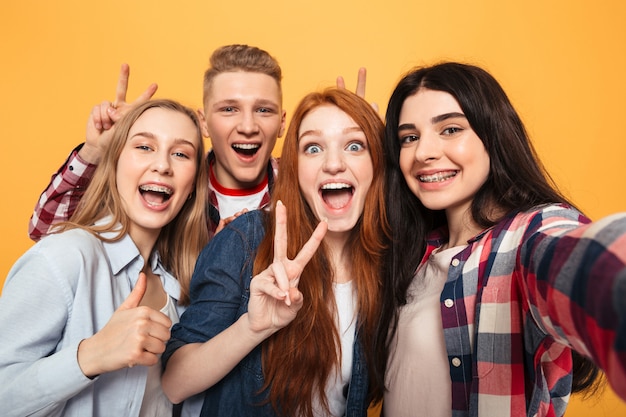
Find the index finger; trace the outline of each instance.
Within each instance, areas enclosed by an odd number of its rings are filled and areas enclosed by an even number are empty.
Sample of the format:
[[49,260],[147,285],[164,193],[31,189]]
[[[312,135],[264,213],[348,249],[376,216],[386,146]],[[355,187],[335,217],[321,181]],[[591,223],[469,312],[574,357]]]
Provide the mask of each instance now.
[[365,98],[366,84],[366,68],[362,67],[361,67],[358,72],[357,83],[355,94],[361,98]]
[[126,103],[126,96],[128,88],[129,73],[130,69],[128,64],[124,63],[121,67],[117,85],[116,90],[115,100],[112,107],[116,107],[122,103]]
[[280,200],[276,204],[275,211],[276,221],[274,241],[274,261],[281,261],[287,258],[287,237],[286,214],[286,208]]
[[337,88],[344,89],[345,89],[345,81],[343,77],[342,76],[338,76],[336,82]]
[[321,221],[317,226],[313,233],[309,239],[302,248],[293,261],[301,272],[309,261],[310,261],[315,253],[319,247],[323,239],[326,234],[328,225],[326,221]]

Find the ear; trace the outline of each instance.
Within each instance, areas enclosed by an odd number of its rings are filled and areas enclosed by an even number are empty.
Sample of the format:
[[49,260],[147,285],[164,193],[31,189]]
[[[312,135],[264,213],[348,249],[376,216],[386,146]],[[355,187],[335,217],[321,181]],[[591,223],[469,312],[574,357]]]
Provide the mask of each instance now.
[[205,138],[209,138],[210,136],[208,129],[208,127],[204,113],[203,109],[201,108],[197,110],[197,115],[200,122],[200,125],[202,133]]
[[282,111],[281,124],[280,129],[278,135],[278,137],[282,137],[285,131],[286,121],[286,110],[283,109]]

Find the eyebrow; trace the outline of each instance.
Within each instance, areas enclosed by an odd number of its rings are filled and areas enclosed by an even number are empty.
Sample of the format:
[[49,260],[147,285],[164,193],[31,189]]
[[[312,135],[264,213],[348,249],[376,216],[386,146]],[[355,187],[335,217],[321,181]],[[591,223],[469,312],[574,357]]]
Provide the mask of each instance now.
[[[304,132],[300,135],[298,136],[298,140],[300,140],[304,137],[310,135],[321,136],[321,130],[317,129],[311,129]],[[355,127],[350,127],[343,130],[342,133],[347,134],[345,133],[358,132],[363,132],[363,129],[358,126],[353,126]]]
[[[432,117],[430,120],[432,125],[452,118],[466,118],[465,114],[458,112],[451,112]],[[411,123],[406,123],[398,126],[398,130],[405,130],[416,129],[415,124]]]
[[[234,105],[240,104],[241,100],[237,99],[225,99],[216,102],[212,105],[215,107]],[[279,103],[272,100],[261,98],[263,99],[258,99],[254,101],[255,106],[256,105],[276,107],[280,107]]]
[[[139,136],[144,137],[150,139],[156,139],[156,137],[153,133],[149,132],[138,132],[134,134],[128,139],[132,139]],[[174,139],[175,144],[187,144],[191,146],[195,149],[198,146],[191,141],[187,139],[183,138],[178,138]]]

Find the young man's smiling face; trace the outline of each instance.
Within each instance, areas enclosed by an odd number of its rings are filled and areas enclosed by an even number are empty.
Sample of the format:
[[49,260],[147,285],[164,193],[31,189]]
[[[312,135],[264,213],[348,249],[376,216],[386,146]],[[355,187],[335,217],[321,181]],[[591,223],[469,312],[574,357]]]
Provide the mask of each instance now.
[[222,187],[234,189],[252,188],[260,183],[266,174],[267,165],[277,138],[283,134],[285,123],[285,112],[282,107],[282,96],[280,87],[275,79],[263,73],[238,71],[218,74],[213,80],[204,108],[205,134],[210,138],[215,155],[214,174]]

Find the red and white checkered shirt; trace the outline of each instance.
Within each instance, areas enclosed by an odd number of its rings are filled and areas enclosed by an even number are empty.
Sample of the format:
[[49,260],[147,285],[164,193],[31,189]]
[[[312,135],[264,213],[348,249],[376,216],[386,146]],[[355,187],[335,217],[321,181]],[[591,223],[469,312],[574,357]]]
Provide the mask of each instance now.
[[[592,358],[605,372],[612,386],[622,398],[626,397],[626,214],[616,215],[594,223],[570,207],[554,204],[511,216],[471,240],[468,246],[451,260],[447,281],[441,295],[441,311],[452,382],[452,416],[492,417],[560,416],[564,414],[571,390],[572,364],[570,347]],[[430,235],[424,263],[434,250],[447,240],[446,232],[441,230]]]

